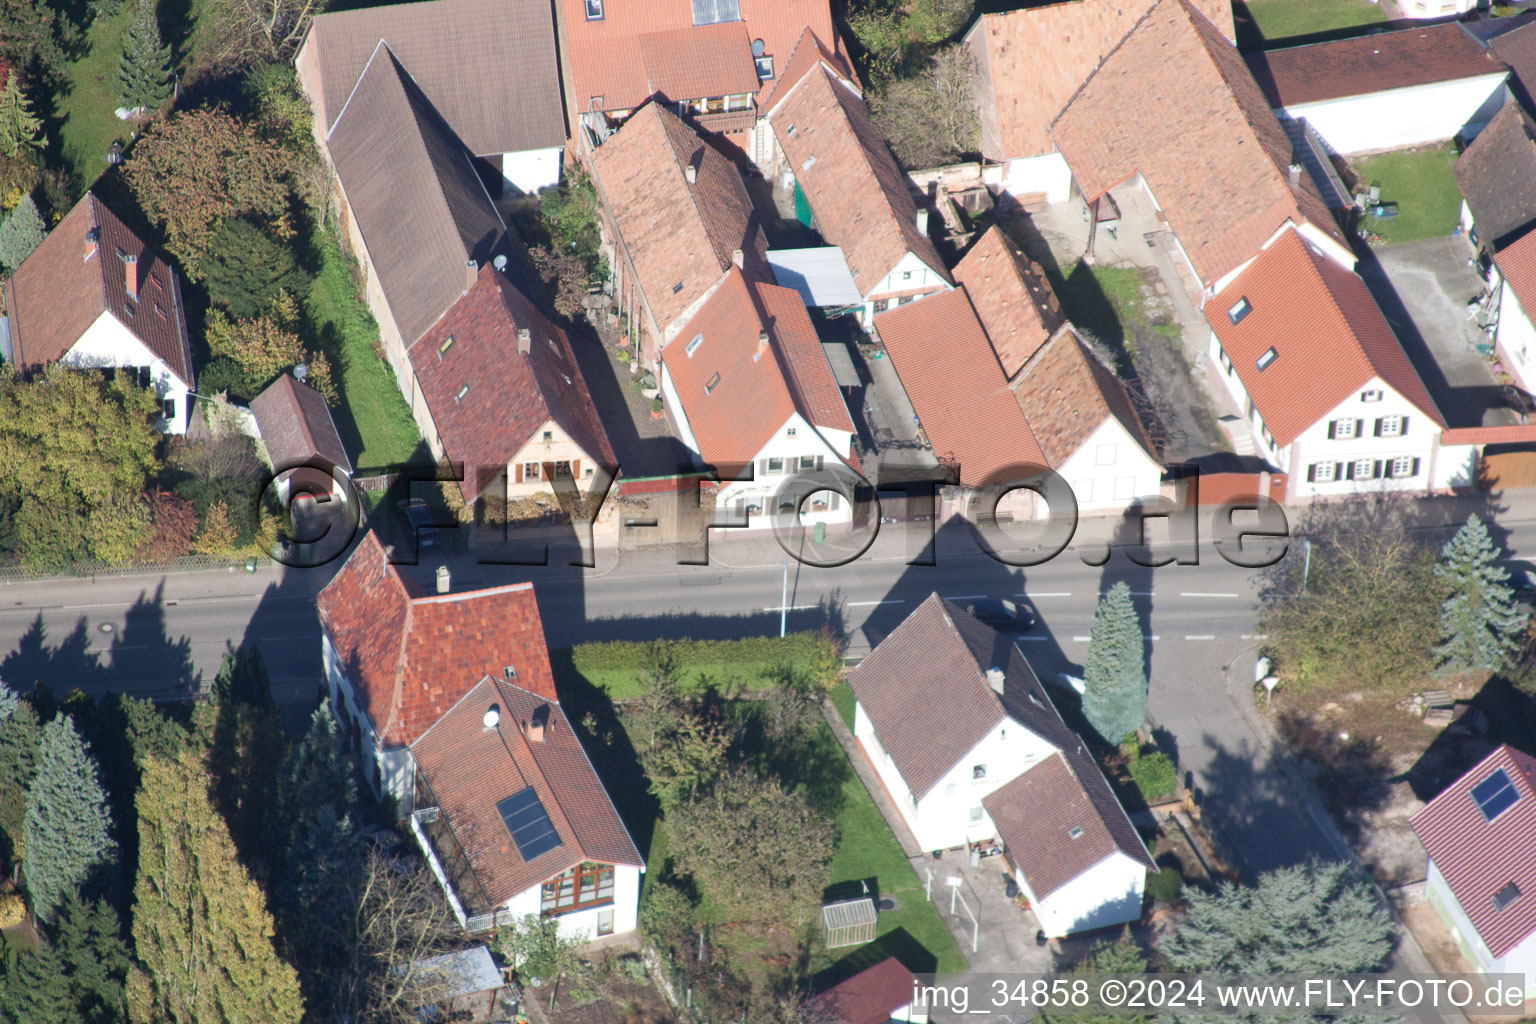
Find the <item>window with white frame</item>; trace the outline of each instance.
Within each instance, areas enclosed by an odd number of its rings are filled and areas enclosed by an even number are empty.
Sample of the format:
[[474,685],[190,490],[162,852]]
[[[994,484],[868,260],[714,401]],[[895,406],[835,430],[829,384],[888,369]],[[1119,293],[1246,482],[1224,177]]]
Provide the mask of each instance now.
[[767,472],[772,473],[783,473],[784,461],[782,457],[770,457],[767,461]]
[[1312,464],[1310,475],[1313,482],[1320,483],[1328,483],[1337,480],[1337,464],[1331,461]]
[[1331,435],[1333,439],[1342,440],[1352,439],[1356,437],[1356,420],[1352,418],[1341,418],[1332,422]]
[[1399,415],[1388,415],[1377,419],[1375,435],[1382,437],[1397,437],[1403,434],[1403,417]]
[[603,0],[585,0],[585,12],[586,20],[602,20],[604,17],[604,9]]
[[1356,459],[1352,464],[1351,480],[1370,480],[1376,477],[1376,462],[1370,458]]
[[1223,346],[1218,345],[1218,358],[1221,365],[1229,375],[1234,371],[1234,366],[1230,357]]
[[984,812],[984,808],[979,805],[971,807],[969,814],[969,820],[974,823],[982,820]]
[[984,763],[973,765],[973,780],[982,780],[986,778],[987,774],[987,767]]
[[1367,389],[1361,393],[1360,398],[1361,402],[1368,403],[1378,402],[1382,400],[1383,394],[1382,390],[1378,389]]
[[1403,479],[1410,478],[1415,475],[1415,459],[1410,456],[1400,456],[1393,459],[1390,464],[1390,476],[1395,479]]

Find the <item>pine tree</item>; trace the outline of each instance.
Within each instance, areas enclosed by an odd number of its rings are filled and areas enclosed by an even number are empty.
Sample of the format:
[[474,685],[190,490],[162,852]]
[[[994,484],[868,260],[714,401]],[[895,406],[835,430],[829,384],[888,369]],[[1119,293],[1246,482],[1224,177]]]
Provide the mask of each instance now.
[[45,942],[32,951],[23,953],[17,957],[14,967],[0,978],[0,1022],[47,1022],[51,1024],[87,1024],[74,999],[66,970],[66,963],[59,950]]
[[1394,927],[1370,887],[1345,864],[1313,862],[1264,874],[1252,889],[1224,882],[1213,894],[1191,890],[1188,917],[1162,944],[1160,949],[1178,971],[1206,971],[1264,976],[1281,973],[1357,973],[1378,970],[1394,946]]
[[37,713],[31,702],[23,700],[18,703],[12,712],[0,726],[0,842],[7,846],[8,859],[19,860],[24,854],[23,828],[26,812],[28,792],[36,772],[37,753],[42,731]]
[[[1071,969],[1071,976],[1112,974],[1122,977],[1145,974],[1149,968],[1147,958],[1127,927],[1115,941],[1103,940],[1096,943],[1084,958]],[[1098,1015],[1077,1014],[1062,1016],[1046,1012],[1042,1015],[1047,1024],[1147,1024],[1154,1019],[1151,1015],[1130,1014],[1126,1013]]]
[[104,900],[85,902],[73,891],[59,905],[54,943],[69,981],[72,1002],[83,1018],[95,1024],[112,1024],[125,1020],[124,982],[130,961],[126,944],[121,937],[121,923],[114,909]]
[[234,843],[208,796],[206,767],[191,749],[170,760],[147,760],[137,801],[140,853],[132,931],[137,964],[128,979],[128,1003],[133,1021],[169,1024],[285,1024],[302,1019],[303,1007],[294,970],[279,959],[273,945],[273,924],[262,892],[237,861]]
[[42,148],[38,137],[42,126],[41,120],[32,113],[30,102],[23,91],[17,73],[6,73],[4,86],[0,90],[0,154],[8,158],[15,158],[26,148]]
[[5,684],[3,680],[0,680],[0,727],[4,724],[16,709],[20,700],[19,696]]
[[1441,614],[1441,641],[1435,652],[1440,670],[1449,675],[1480,669],[1493,672],[1510,666],[1518,650],[1518,640],[1529,618],[1516,608],[1508,572],[1497,564],[1500,555],[1483,521],[1474,514],[1445,546],[1433,572],[1445,591]]
[[19,268],[22,262],[41,244],[47,233],[44,222],[35,203],[30,196],[22,196],[17,206],[0,226],[0,264],[12,270]]
[[69,716],[60,715],[44,727],[39,749],[37,773],[29,789],[23,833],[26,853],[24,876],[32,910],[41,919],[52,922],[56,908],[69,892],[85,883],[96,870],[110,861],[115,850],[110,811],[95,761]]
[[143,109],[149,112],[158,109],[169,95],[168,81],[170,76],[170,49],[162,43],[153,1],[138,0],[134,17],[123,37],[123,50],[120,61],[117,80],[118,94],[123,106],[130,110]]
[[284,751],[280,716],[271,695],[270,680],[259,649],[251,645],[226,654],[214,682],[212,706],[214,718],[208,762],[213,798],[245,863],[254,868],[263,882],[268,876],[270,849],[267,843],[267,822],[276,801],[276,779]]
[[1106,743],[1117,746],[1145,720],[1148,685],[1145,669],[1145,642],[1128,584],[1119,581],[1111,587],[1095,612],[1085,666],[1082,710],[1090,725]]

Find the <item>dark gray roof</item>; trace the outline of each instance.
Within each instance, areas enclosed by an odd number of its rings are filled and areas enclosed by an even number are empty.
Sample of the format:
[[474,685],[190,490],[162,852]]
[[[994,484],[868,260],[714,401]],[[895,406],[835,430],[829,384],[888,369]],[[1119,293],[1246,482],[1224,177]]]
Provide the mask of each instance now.
[[1472,213],[1479,240],[1489,251],[1498,251],[1524,234],[1536,220],[1536,126],[1517,103],[1507,102],[1456,162],[1455,175],[1465,200]]
[[351,474],[353,468],[324,398],[315,390],[284,373],[252,401],[251,409],[274,469],[279,470],[305,464],[318,456]]
[[476,172],[471,155],[382,41],[329,134],[328,149],[381,286],[405,345],[410,346],[474,283],[479,266],[510,249],[506,228]]
[[[301,76],[307,77],[326,129],[332,128],[380,41],[388,45],[430,101],[472,152],[482,156],[564,145],[565,136],[552,5],[546,0],[432,0],[425,2],[386,5],[317,15],[299,62]],[[305,65],[313,60],[317,76]]]
[[1529,111],[1536,111],[1536,58],[1536,14],[1517,19],[1493,19],[1475,24],[1485,27],[1502,27],[1510,21],[1519,21],[1515,27],[1492,36],[1489,40],[1489,46],[1495,56],[1509,66],[1512,73],[1508,83],[1513,94]]

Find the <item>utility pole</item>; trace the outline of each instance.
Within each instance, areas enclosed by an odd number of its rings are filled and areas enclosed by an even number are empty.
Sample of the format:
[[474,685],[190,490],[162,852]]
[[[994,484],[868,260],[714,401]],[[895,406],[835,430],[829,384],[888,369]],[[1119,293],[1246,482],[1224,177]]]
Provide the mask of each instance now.
[[1307,584],[1310,566],[1310,558],[1312,547],[1312,542],[1308,539],[1303,541],[1305,555],[1304,560],[1304,570],[1301,588],[1301,594],[1305,595]]
[[783,580],[781,598],[781,626],[780,637],[782,638],[786,635],[787,621],[787,587],[788,565],[787,561],[781,563],[783,574]]

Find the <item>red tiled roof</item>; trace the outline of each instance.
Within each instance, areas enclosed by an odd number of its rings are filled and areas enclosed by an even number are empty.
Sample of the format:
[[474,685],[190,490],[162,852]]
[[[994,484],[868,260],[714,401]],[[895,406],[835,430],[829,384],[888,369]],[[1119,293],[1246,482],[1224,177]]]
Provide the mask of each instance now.
[[1245,262],[1286,223],[1307,221],[1345,244],[1309,174],[1302,174],[1295,188],[1288,183],[1293,147],[1236,50],[1216,28],[1184,0],[1159,0],[1096,71],[1053,124],[1054,135],[1084,195],[1093,199],[1140,171],[1201,279],[1208,284]]
[[999,226],[995,225],[982,235],[954,268],[954,279],[964,286],[1007,377],[1011,379],[1066,321],[1059,302],[1039,265],[1029,261]]
[[408,746],[486,675],[501,676],[507,666],[515,669],[518,685],[553,701],[556,697],[540,616],[531,583],[442,595],[428,594],[396,571],[374,533],[366,533],[344,566],[316,598],[320,619],[360,704],[384,747]]
[[1454,445],[1487,444],[1507,444],[1536,442],[1536,423],[1523,425],[1489,426],[1455,428],[1442,431],[1440,438],[1442,447]]
[[[145,244],[91,192],[87,192],[13,274],[6,286],[15,367],[24,374],[60,360],[103,313],[109,313],[189,387],[195,386],[178,274],[159,254]],[[133,268],[138,284],[138,301],[130,306],[127,287],[128,264],[121,258],[124,254],[137,258]],[[86,239],[94,231],[98,240],[92,249]]]
[[251,409],[274,469],[301,465],[318,456],[351,473],[352,466],[324,398],[312,388],[298,381],[290,374],[284,373],[251,402]]
[[1495,254],[1495,261],[1506,284],[1520,301],[1522,308],[1536,311],[1536,230],[1529,230]]
[[[427,407],[448,459],[466,464],[460,487],[466,500],[472,501],[546,422],[553,421],[590,458],[612,471],[614,456],[566,334],[543,315],[504,275],[488,266],[481,269],[477,281],[408,352]],[[531,332],[528,354],[519,353],[518,331],[525,328]]]
[[[718,468],[749,464],[794,412],[799,411],[812,426],[853,433],[851,420],[804,305],[794,290],[750,280],[733,266],[722,284],[676,338],[663,351],[663,362],[674,384],[703,459]],[[768,333],[769,345],[760,351],[759,339],[762,332]],[[847,458],[847,447],[833,443],[833,450]],[[702,339],[691,355],[686,350],[696,336]]]
[[639,36],[639,48],[651,91],[668,99],[675,101],[757,92],[759,83],[750,49],[751,43],[746,26],[741,21],[712,25],[672,29]]
[[[1503,744],[1410,818],[1411,825],[1492,955],[1501,958],[1536,929],[1536,758]],[[1501,768],[1519,794],[1516,802],[1487,822],[1470,792]],[[1512,881],[1521,895],[1502,910],[1495,909],[1492,899]]]
[[[411,752],[485,896],[494,906],[583,862],[640,866],[644,863],[559,704],[500,678],[484,678],[411,744]],[[496,807],[499,802],[532,786],[561,843],[530,861],[524,861]],[[497,728],[485,728],[483,716],[492,705],[500,712]],[[534,740],[525,731],[531,722],[544,721],[543,740]]]
[[[1287,231],[1205,306],[1206,316],[1275,441],[1284,447],[1371,379],[1380,378],[1442,428],[1445,423],[1425,387],[1360,276],[1311,248],[1295,230]],[[1235,325],[1228,312],[1245,297],[1252,310]],[[1277,355],[1262,372],[1255,363],[1271,347]]]
[[1270,105],[1277,108],[1504,72],[1508,71],[1456,21],[1358,37],[1248,53],[1244,57]]
[[1044,899],[1114,853],[1121,852],[1155,873],[1158,869],[1091,756],[1080,741],[1033,766],[982,800],[1010,857],[1017,864],[1036,899]]
[[[766,274],[766,241],[739,173],[730,160],[702,139],[661,103],[648,103],[590,157],[595,179],[620,238],[621,248],[633,263],[644,296],[663,331],[714,288],[732,262],[733,250],[741,248],[751,273]],[[685,174],[688,167],[695,167],[695,181],[690,185]]]
[[943,279],[949,280],[948,272],[930,237],[916,226],[917,206],[908,190],[907,181],[871,120],[867,107],[853,85],[818,63],[784,94],[775,94],[773,108],[766,111],[791,169],[811,207],[818,230],[826,244],[840,246],[859,290],[867,296],[874,290],[909,251]]
[[1123,382],[1098,360],[1068,326],[1059,331],[1027,364],[1013,386],[1017,399],[1051,466],[1060,466],[1075,453],[1106,420],[1114,418],[1155,462],[1158,457]]
[[812,998],[809,1003],[825,1013],[829,1024],[887,1024],[893,1013],[912,1003],[916,979],[895,956],[891,956],[860,972]]
[[[975,56],[980,70],[977,99],[982,129],[981,149],[989,159],[1000,160],[1050,153],[1054,148],[1048,127],[1079,88],[1149,7],[1152,0],[1074,0],[982,15],[964,37]],[[1231,0],[1201,0],[1197,5],[1229,39],[1233,34]]]
[[[776,76],[780,76],[798,39],[807,28],[832,44],[839,69],[849,74],[827,0],[739,0],[740,21],[724,43],[711,40],[710,47],[687,43],[674,50],[678,62],[663,68],[644,55],[645,37],[663,33],[695,33],[700,36],[722,35],[718,26],[694,26],[690,0],[651,0],[641,3],[607,1],[602,20],[586,20],[584,0],[557,0],[568,108],[572,119],[588,109],[592,97],[601,97],[601,110],[634,110],[667,84],[687,83],[688,93],[668,94],[673,99],[696,99],[749,92],[766,97],[776,85],[777,77],[758,81],[751,53],[751,40],[763,39],[765,56],[774,58]],[[715,45],[730,48],[736,52],[710,52]],[[752,75],[749,82],[741,72],[742,63]]]
[[[936,455],[944,462],[958,463],[961,483],[970,485],[1004,482],[996,474],[1017,467],[1045,467],[1047,459],[1012,392],[963,288],[916,300],[875,317],[875,327]],[[1036,470],[1004,473],[1008,480],[1035,474]]]

